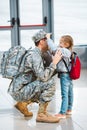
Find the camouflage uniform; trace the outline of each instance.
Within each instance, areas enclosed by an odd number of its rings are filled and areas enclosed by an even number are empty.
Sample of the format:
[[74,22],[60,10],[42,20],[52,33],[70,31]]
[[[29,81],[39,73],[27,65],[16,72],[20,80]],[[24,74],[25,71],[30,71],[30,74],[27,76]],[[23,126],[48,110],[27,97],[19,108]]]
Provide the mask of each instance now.
[[55,92],[55,82],[54,77],[53,75],[56,68],[56,66],[52,63],[48,66],[50,67],[45,68],[44,65],[42,55],[42,53],[39,48],[35,47],[26,58],[25,63],[25,69],[28,70],[30,69],[30,71],[19,75],[20,76],[15,77],[12,82],[8,90],[8,91],[13,98],[17,101],[29,101],[29,100],[33,101],[40,102],[44,103],[45,102],[51,101],[53,96]]
[[1,61],[3,57],[3,53],[5,52],[0,52],[0,75],[1,73]]

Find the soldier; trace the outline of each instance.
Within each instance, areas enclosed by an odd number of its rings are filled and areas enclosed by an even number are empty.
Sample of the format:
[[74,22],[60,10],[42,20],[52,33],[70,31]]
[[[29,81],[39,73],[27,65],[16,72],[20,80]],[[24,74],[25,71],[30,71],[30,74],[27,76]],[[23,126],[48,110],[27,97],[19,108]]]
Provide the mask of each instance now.
[[28,112],[27,105],[32,102],[36,102],[39,103],[39,108],[36,119],[37,122],[47,122],[51,123],[60,121],[59,120],[58,117],[52,115],[47,113],[47,107],[48,105],[55,93],[55,86],[54,73],[56,69],[56,64],[61,60],[62,56],[61,52],[59,51],[57,51],[53,58],[52,62],[51,63],[48,67],[45,67],[43,61],[42,54],[48,50],[47,38],[46,37],[46,32],[45,32],[41,30],[35,34],[32,38],[35,44],[35,48],[31,50],[29,54],[26,58],[25,63],[25,68],[26,70],[30,68],[30,71],[25,73],[21,74],[14,78],[11,84],[11,85],[8,90],[9,94],[18,102],[15,107],[26,116],[32,116],[33,114],[32,112]]

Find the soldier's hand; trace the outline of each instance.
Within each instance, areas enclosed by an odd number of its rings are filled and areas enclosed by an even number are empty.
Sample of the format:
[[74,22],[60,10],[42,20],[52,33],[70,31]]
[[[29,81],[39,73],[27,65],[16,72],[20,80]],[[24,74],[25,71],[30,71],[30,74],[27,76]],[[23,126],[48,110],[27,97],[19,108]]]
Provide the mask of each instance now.
[[56,51],[55,55],[53,57],[53,64],[57,65],[56,64],[62,59],[62,53],[59,49],[58,51]]

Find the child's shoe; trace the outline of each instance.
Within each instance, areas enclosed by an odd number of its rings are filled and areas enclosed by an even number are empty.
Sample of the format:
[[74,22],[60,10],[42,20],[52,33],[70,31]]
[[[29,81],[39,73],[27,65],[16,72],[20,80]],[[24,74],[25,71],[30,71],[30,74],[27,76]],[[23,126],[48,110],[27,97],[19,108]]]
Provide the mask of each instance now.
[[64,114],[59,114],[61,113],[54,115],[56,116],[60,119],[65,119],[66,117],[66,115]]
[[72,110],[67,110],[66,114],[68,115],[72,115]]

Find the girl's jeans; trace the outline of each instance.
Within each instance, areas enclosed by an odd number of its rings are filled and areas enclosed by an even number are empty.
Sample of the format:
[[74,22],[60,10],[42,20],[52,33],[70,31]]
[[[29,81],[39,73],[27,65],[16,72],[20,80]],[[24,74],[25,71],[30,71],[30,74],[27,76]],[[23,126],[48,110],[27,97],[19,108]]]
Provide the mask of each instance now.
[[68,110],[72,110],[73,100],[73,84],[71,78],[70,78],[68,73],[61,73],[60,76],[61,92],[62,100],[60,112],[61,114],[65,114],[67,111]]

